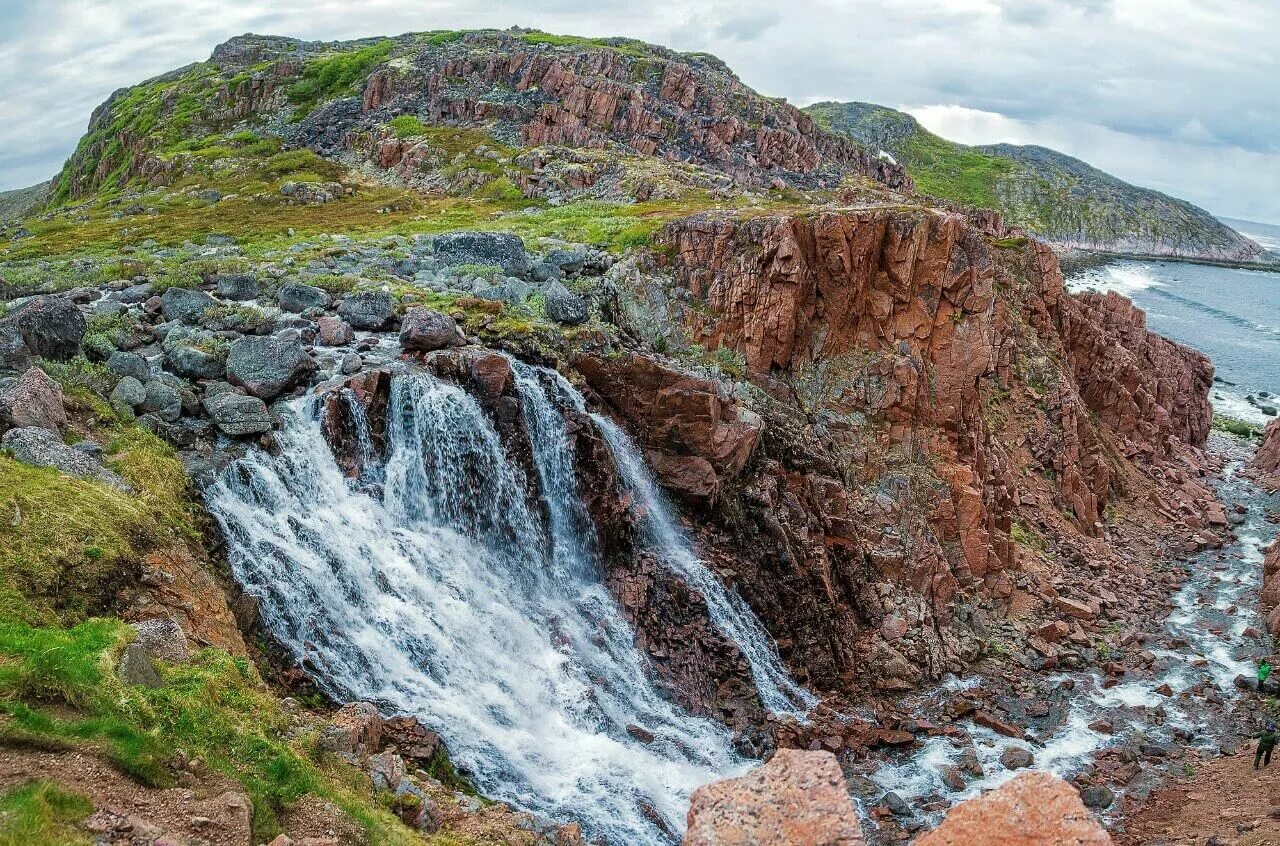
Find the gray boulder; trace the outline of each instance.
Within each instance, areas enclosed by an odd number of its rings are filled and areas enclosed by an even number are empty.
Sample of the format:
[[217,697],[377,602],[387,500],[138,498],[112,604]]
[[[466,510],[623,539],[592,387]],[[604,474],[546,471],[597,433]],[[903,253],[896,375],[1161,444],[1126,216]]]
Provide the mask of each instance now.
[[85,451],[66,445],[55,431],[37,427],[25,427],[8,430],[0,441],[0,446],[10,452],[18,461],[33,466],[54,468],[69,475],[94,479],[111,485],[125,492],[131,492],[130,488],[118,475],[104,467],[92,456]]
[[[14,357],[14,352],[3,352],[13,345],[12,332],[20,336],[30,356],[63,361],[73,358],[79,351],[86,329],[86,321],[78,308],[67,299],[49,296],[38,296],[28,301],[0,320],[0,334],[9,334],[9,340],[0,342],[0,357]],[[4,332],[5,326],[10,327],[9,332]]]
[[566,276],[575,276],[582,271],[586,257],[585,253],[579,250],[563,249],[551,250],[541,261],[556,267]]
[[161,310],[166,321],[177,321],[190,325],[196,324],[207,311],[217,305],[217,300],[200,289],[170,288],[161,295]]
[[261,399],[236,392],[228,385],[223,385],[220,389],[207,391],[203,401],[204,408],[219,430],[232,437],[237,437],[271,431],[272,421],[266,405]]
[[558,266],[542,261],[532,264],[530,274],[531,278],[538,284],[543,284],[563,278],[563,273]]
[[155,617],[130,624],[137,634],[132,644],[138,646],[151,658],[173,664],[187,663],[190,659],[190,651],[186,635],[176,621],[169,617]]
[[475,232],[459,232],[439,235],[434,239],[434,255],[440,263],[449,266],[470,264],[498,266],[505,275],[525,276],[530,270],[529,260],[522,241],[518,236],[505,233]]
[[223,298],[238,301],[252,300],[258,298],[261,292],[261,286],[256,275],[249,273],[217,274],[211,279],[215,284],[219,296]]
[[556,281],[551,283],[545,290],[545,306],[548,317],[560,324],[569,325],[578,325],[587,321],[588,311],[586,301],[579,295],[569,290],[561,282]]
[[191,344],[180,342],[166,348],[166,361],[173,372],[183,377],[195,380],[210,380],[221,379],[225,374],[224,362],[220,356]]
[[135,641],[127,645],[121,655],[121,659],[116,671],[118,677],[125,685],[152,688],[158,688],[164,685],[163,679],[143,646]]
[[63,394],[60,386],[38,367],[31,367],[19,377],[0,379],[0,429],[30,427],[36,427],[58,431],[67,423],[63,400]]
[[106,367],[113,372],[121,376],[131,376],[139,381],[144,383],[150,378],[151,370],[149,363],[144,357],[135,353],[120,351],[113,351],[106,361]]
[[282,286],[277,296],[278,305],[284,311],[292,313],[301,313],[311,308],[327,309],[331,303],[331,296],[323,289],[295,282],[291,282]]
[[118,412],[131,414],[138,406],[142,405],[146,398],[146,389],[140,381],[132,376],[123,376],[111,393],[109,399],[112,408]]
[[395,314],[396,300],[391,294],[381,291],[364,291],[344,296],[338,308],[339,315],[356,329],[369,330],[380,330],[386,327]]
[[227,378],[230,383],[244,387],[251,394],[269,402],[316,372],[316,363],[306,352],[296,334],[287,331],[279,336],[245,336],[237,339],[231,344],[226,363]]
[[408,351],[430,352],[452,346],[459,346],[465,344],[465,339],[452,317],[426,307],[413,307],[406,312],[402,321],[399,338],[402,348]]
[[145,387],[145,398],[141,405],[143,412],[154,414],[165,422],[170,423],[177,421],[181,415],[183,408],[182,392],[161,380],[156,379],[147,383]]
[[16,326],[0,321],[0,374],[7,373],[19,373],[28,369],[32,363],[32,356],[20,332]]

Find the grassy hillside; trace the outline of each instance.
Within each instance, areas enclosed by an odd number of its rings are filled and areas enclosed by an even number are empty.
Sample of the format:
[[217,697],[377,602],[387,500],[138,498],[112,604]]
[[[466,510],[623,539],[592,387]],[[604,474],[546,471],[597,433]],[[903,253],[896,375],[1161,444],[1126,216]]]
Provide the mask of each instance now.
[[1002,144],[973,147],[951,142],[928,131],[908,114],[874,104],[823,102],[806,109],[822,127],[847,136],[872,149],[885,151],[906,167],[921,192],[962,204],[999,209],[1008,221],[1064,246],[1129,253],[1240,261],[1252,260],[1261,249],[1205,211],[1184,201],[1122,181],[1079,160],[1043,147]]

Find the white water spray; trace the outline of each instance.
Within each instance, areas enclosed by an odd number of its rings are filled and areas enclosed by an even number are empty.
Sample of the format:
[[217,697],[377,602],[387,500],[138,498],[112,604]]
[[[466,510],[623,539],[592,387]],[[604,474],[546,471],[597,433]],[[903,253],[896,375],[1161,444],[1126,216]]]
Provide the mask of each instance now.
[[[653,682],[618,605],[599,581],[594,536],[580,500],[563,416],[530,368],[516,368],[538,479],[528,480],[475,400],[459,388],[423,374],[397,377],[392,384],[381,489],[344,479],[323,437],[316,404],[294,404],[279,435],[280,457],[255,452],[238,462],[206,492],[209,507],[223,528],[235,577],[260,600],[264,624],[296,659],[315,668],[315,680],[338,700],[374,700],[384,711],[416,714],[444,736],[452,756],[488,795],[554,819],[580,821],[588,832],[618,843],[658,846],[682,829],[689,794],[699,785],[746,769],[723,725],[682,712]],[[773,709],[813,700],[787,678],[758,620],[687,551],[640,465],[622,468],[628,483],[650,503],[647,531],[668,545],[661,555],[707,597],[718,626],[736,640],[750,660],[763,701]],[[610,424],[603,427],[620,463],[639,461],[626,438]],[[551,385],[559,401],[581,407],[581,398],[562,380]],[[656,735],[652,744],[641,743],[626,731],[634,723]],[[367,447],[367,432],[357,434],[362,453]]]

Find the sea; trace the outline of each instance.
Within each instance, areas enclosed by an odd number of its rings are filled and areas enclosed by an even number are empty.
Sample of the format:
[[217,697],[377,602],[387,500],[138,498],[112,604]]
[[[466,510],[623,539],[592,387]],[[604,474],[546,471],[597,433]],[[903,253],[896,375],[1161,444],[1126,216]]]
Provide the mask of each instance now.
[[[1072,272],[1067,279],[1068,289],[1114,291],[1128,297],[1146,312],[1149,329],[1207,354],[1215,364],[1215,381],[1211,395],[1215,413],[1261,425],[1280,413],[1280,273],[1177,262],[1137,260],[1117,260]],[[1225,218],[1224,222],[1276,254],[1280,254],[1280,226]]]

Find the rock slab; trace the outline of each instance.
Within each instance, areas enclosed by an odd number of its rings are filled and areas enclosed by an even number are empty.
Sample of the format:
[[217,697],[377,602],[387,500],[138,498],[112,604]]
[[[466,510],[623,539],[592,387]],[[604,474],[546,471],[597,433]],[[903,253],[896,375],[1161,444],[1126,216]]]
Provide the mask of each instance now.
[[722,780],[702,787],[694,792],[688,814],[688,828],[682,846],[861,846],[864,842],[858,817],[836,758],[829,752],[782,749],[765,764],[740,778]]
[[1112,839],[1087,809],[1076,789],[1065,781],[1047,772],[1024,772],[997,789],[953,807],[939,827],[916,840],[916,846],[1110,846]]

